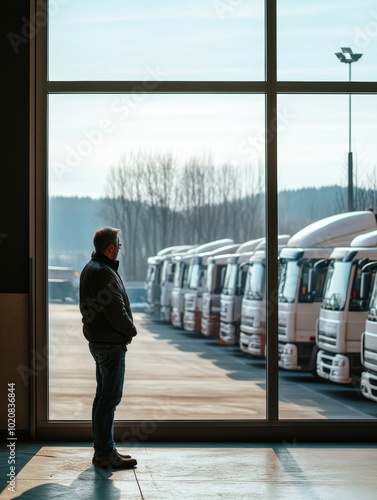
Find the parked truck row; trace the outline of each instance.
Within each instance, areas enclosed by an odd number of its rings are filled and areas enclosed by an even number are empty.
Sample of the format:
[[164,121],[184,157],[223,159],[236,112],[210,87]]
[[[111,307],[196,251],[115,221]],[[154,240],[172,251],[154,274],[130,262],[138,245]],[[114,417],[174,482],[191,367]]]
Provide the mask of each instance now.
[[[279,235],[278,289],[275,296],[279,308],[278,331],[268,335],[278,335],[279,347],[279,368],[287,370],[305,370],[332,382],[343,384],[359,381],[362,395],[377,402],[377,281],[375,275],[377,268],[377,228],[375,215],[369,210],[335,215],[310,224],[293,235]],[[230,239],[217,240],[203,245],[189,245],[166,248],[148,259],[147,290],[148,311],[154,319],[170,323],[177,328],[199,332],[208,337],[216,338],[219,344],[237,346],[251,357],[265,357],[266,335],[266,243],[263,237],[240,244]]]

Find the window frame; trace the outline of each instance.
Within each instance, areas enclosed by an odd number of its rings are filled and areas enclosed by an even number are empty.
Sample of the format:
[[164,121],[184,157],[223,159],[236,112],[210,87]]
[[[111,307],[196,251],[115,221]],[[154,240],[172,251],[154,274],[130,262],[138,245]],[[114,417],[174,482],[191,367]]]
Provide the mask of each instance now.
[[[269,306],[267,317],[266,410],[266,420],[172,421],[154,422],[153,432],[149,432],[150,427],[143,421],[122,421],[116,423],[116,439],[124,439],[131,427],[139,429],[140,441],[230,441],[234,440],[253,441],[273,441],[318,440],[319,432],[322,440],[335,441],[339,440],[368,441],[377,438],[377,422],[366,420],[284,420],[278,418],[279,401],[278,336],[267,334],[278,330],[278,310],[274,306],[278,280],[278,231],[277,132],[274,126],[276,120],[277,98],[280,93],[297,94],[376,94],[376,82],[339,82],[277,81],[277,0],[265,0],[265,81],[238,82],[234,81],[163,81],[154,89],[145,89],[147,93],[185,94],[239,94],[257,93],[265,95],[265,176],[266,250],[266,295]],[[47,192],[47,102],[49,94],[62,93],[130,93],[143,82],[131,81],[63,81],[47,81],[47,25],[41,25],[30,41],[31,72],[30,76],[30,240],[31,274],[31,349],[32,357],[30,385],[31,411],[30,427],[31,437],[39,439],[91,440],[91,421],[48,421],[48,338],[47,273],[48,211]],[[38,13],[45,16],[47,0],[31,0],[31,19],[38,19]]]

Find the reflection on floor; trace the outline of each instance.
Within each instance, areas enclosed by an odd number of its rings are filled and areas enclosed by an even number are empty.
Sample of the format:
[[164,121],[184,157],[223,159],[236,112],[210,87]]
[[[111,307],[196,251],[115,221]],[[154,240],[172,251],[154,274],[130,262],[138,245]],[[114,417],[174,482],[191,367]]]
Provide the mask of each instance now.
[[[15,451],[3,444],[0,453],[0,497],[5,499],[12,498],[45,500],[54,498],[75,500],[100,499],[190,500],[219,498],[236,500],[251,499],[347,500],[371,500],[377,498],[377,445],[362,445],[265,444],[156,444],[144,445],[128,450],[138,461],[138,466],[133,470],[102,472],[91,466],[92,448],[86,443],[64,443],[54,444],[16,443]],[[11,467],[14,454],[16,459],[15,472]]]

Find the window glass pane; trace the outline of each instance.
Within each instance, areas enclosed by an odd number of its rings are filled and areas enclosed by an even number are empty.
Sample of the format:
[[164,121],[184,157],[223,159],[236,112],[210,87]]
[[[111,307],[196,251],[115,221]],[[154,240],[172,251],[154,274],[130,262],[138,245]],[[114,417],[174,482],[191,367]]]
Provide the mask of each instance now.
[[135,1],[113,0],[106,2],[81,0],[58,6],[59,2],[50,2],[49,31],[49,80],[117,80],[140,81],[199,80],[203,81],[224,80],[264,80],[264,0],[227,1],[173,0],[143,0]]
[[[332,2],[325,0],[318,0],[314,2],[302,2],[295,0],[278,0],[278,79],[287,81],[291,80],[314,81],[348,81],[350,65],[347,63],[352,55],[346,51],[342,52],[342,48],[351,48],[356,64],[351,63],[352,81],[375,81],[377,76],[377,9],[375,0],[347,0]],[[357,54],[362,54],[361,60],[357,61]],[[344,56],[345,64],[341,63]],[[339,53],[339,58],[334,54]]]
[[[131,95],[51,95],[49,99],[49,342],[50,348],[49,381],[49,419],[89,419],[95,386],[94,364],[83,336],[77,298],[78,273],[90,258],[94,231],[105,224],[121,228],[120,271],[129,290],[139,334],[130,345],[126,361],[125,397],[117,411],[117,419],[138,420],[265,418],[265,369],[263,360],[251,368],[248,356],[240,356],[239,331],[242,285],[246,278],[234,273],[233,293],[227,296],[232,307],[228,325],[233,335],[219,346],[220,310],[220,285],[224,282],[226,265],[240,243],[264,236],[264,97],[260,95],[147,95],[132,109],[127,106]],[[188,246],[202,244],[228,238],[225,251],[213,261],[213,286],[207,299],[203,291],[209,256],[196,255],[194,259],[183,258]],[[187,304],[194,304],[194,312],[188,306],[177,317],[188,320],[178,328],[171,324],[173,309],[173,285],[181,295],[188,292]],[[176,248],[174,255],[166,252],[154,259],[157,252],[168,247]],[[194,316],[194,330],[203,329],[202,318],[210,327],[205,333],[192,330]],[[266,304],[261,301],[262,314]]]
[[[370,246],[365,249],[350,247],[352,239],[362,233],[376,230],[376,218],[367,208],[376,211],[376,165],[377,149],[375,144],[377,101],[375,96],[351,96],[351,117],[349,117],[349,96],[307,95],[282,95],[278,97],[279,163],[279,230],[293,235],[288,245],[280,251],[279,316],[280,412],[281,419],[365,419],[376,418],[375,403],[362,396],[360,379],[362,372],[370,374],[371,365],[367,366],[361,364],[362,334],[366,329],[371,285],[365,297],[361,295],[361,271],[365,262],[377,260],[377,253],[374,243],[360,242],[356,247]],[[355,211],[348,213],[348,161],[351,152],[353,160],[353,201]],[[372,321],[369,338],[374,338]],[[364,383],[373,392],[372,383]],[[309,226],[317,221],[322,221],[318,226]],[[292,413],[292,403],[297,406]],[[370,375],[363,379],[370,381]],[[351,122],[351,142],[349,126]]]

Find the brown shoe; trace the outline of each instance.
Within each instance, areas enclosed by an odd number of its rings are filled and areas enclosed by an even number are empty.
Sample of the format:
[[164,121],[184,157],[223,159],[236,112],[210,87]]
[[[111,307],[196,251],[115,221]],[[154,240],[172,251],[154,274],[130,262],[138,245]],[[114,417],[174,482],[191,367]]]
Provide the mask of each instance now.
[[109,454],[103,455],[95,452],[94,456],[92,461],[93,465],[99,468],[112,469],[131,469],[137,465],[137,461],[132,458],[124,458],[115,450]]
[[115,450],[118,455],[123,458],[130,459],[128,458],[132,458],[131,456],[127,454],[127,455],[120,453],[118,449]]

